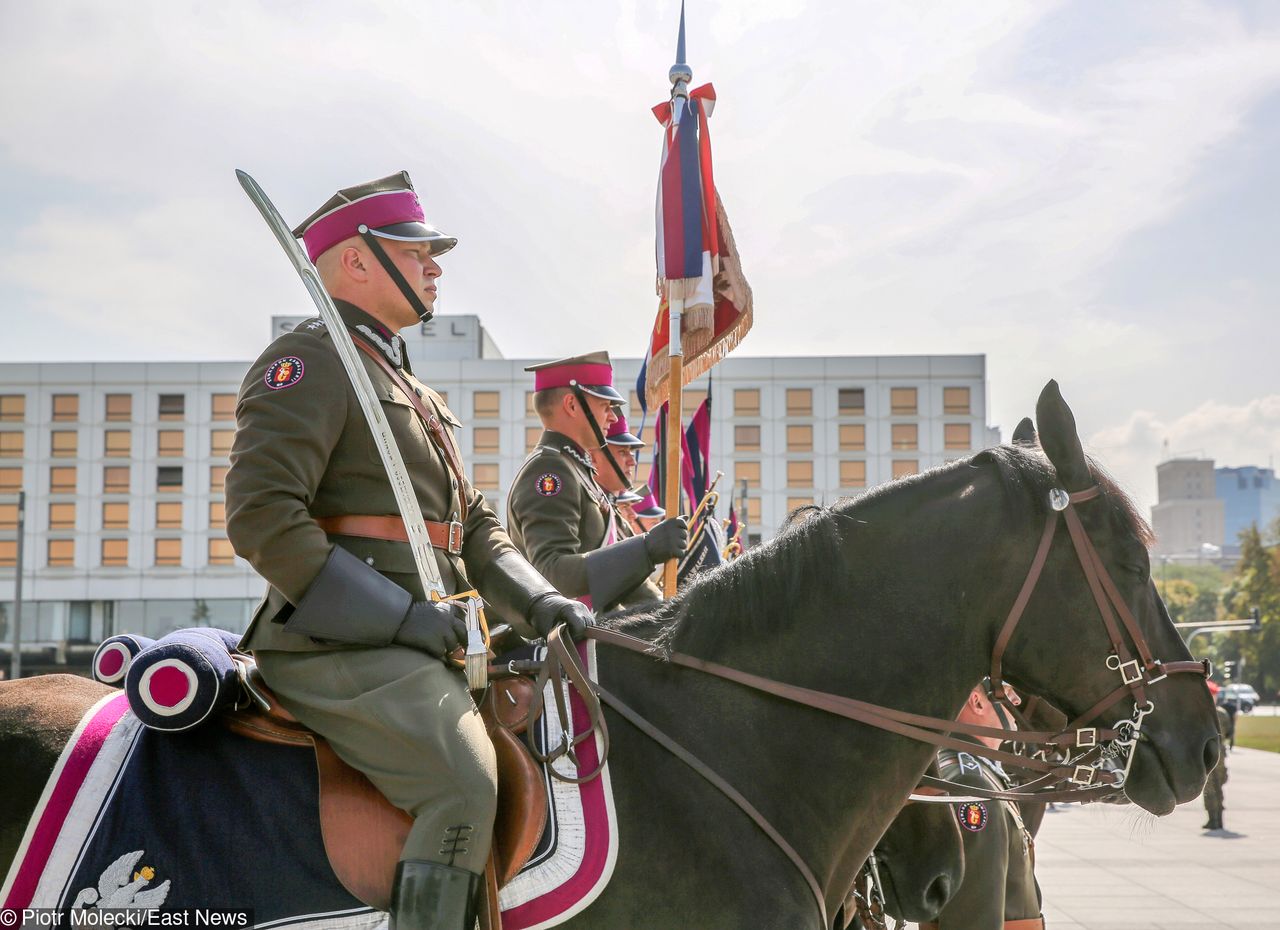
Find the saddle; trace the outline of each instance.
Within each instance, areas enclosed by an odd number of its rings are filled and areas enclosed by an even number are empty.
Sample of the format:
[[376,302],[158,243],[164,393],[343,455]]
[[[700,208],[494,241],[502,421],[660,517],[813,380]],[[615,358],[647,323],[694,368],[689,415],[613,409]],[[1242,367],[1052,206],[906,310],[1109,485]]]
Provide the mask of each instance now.
[[[413,819],[390,803],[362,773],[345,763],[323,738],[300,723],[283,707],[254,668],[248,672],[249,684],[267,702],[267,709],[251,703],[248,709],[229,711],[221,719],[230,731],[251,739],[288,745],[311,745],[315,749],[319,774],[320,822],[325,851],[337,879],[353,896],[382,911],[389,908],[395,868]],[[490,901],[495,902],[497,889],[511,880],[526,863],[536,847],[548,820],[548,801],[540,770],[518,735],[524,732],[536,686],[531,677],[517,675],[493,680],[479,708],[496,752],[498,775],[498,800],[489,870],[486,875]]]

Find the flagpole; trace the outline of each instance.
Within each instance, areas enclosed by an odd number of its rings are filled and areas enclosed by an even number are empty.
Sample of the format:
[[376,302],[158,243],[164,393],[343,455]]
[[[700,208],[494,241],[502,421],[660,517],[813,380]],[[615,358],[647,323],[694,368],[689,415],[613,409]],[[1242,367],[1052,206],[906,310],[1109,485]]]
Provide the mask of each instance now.
[[[668,386],[669,390],[668,413],[665,431],[667,472],[664,502],[670,515],[678,515],[680,507],[682,415],[682,373],[683,359],[681,341],[681,321],[684,304],[684,298],[669,297],[669,334],[668,353],[670,366]],[[674,597],[677,591],[678,557],[673,557],[665,563],[662,589],[664,598]]]

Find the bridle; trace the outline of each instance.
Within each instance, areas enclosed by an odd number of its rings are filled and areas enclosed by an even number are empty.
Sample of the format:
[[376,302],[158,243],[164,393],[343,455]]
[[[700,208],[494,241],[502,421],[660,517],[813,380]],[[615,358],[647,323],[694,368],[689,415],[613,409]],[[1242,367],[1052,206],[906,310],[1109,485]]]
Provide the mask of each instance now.
[[[1209,677],[1209,660],[1163,661],[1154,658],[1146,638],[1115,586],[1074,507],[1102,496],[1098,485],[1073,494],[1057,488],[1049,493],[1050,510],[1032,564],[996,640],[991,657],[991,683],[996,695],[1003,694],[1002,659],[1042,574],[1062,516],[1113,647],[1105,664],[1121,675],[1121,684],[1060,731],[1018,731],[1018,742],[1068,751],[1065,764],[989,748],[951,734],[1008,739],[1007,730],[910,713],[839,695],[791,685],[678,652],[663,653],[651,642],[601,627],[588,628],[589,638],[737,683],[745,687],[936,746],[961,750],[1041,774],[1015,791],[986,790],[925,775],[922,785],[968,796],[1014,801],[1091,800],[1122,789],[1132,766],[1144,719],[1156,710],[1145,689],[1171,674],[1190,673]],[[583,672],[575,649],[565,645],[560,627],[548,637],[548,650],[538,681],[538,695],[550,681],[559,694],[561,678],[568,678],[587,706],[592,729],[571,737],[567,715],[562,717],[564,743],[546,754],[534,752],[554,775],[573,781],[589,780],[604,768],[604,752],[597,771],[571,779],[557,773],[551,763],[563,755],[576,763],[573,747],[604,726],[601,700],[685,763],[737,804],[795,865],[816,899],[824,928],[829,926],[823,889],[802,857],[750,802],[712,769]],[[1135,701],[1133,716],[1108,728],[1088,724],[1127,695]],[[1123,770],[1098,777],[1106,758],[1127,754]],[[955,796],[911,795],[911,800],[951,802]],[[532,749],[533,726],[526,732]]]

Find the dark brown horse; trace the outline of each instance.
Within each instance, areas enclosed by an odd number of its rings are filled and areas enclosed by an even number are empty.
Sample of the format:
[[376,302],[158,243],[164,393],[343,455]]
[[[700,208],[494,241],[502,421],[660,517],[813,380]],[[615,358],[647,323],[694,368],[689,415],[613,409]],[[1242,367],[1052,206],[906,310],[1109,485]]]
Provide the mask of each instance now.
[[[1151,650],[1162,661],[1190,659],[1150,580],[1148,532],[1129,501],[1084,457],[1071,412],[1051,381],[1036,407],[1044,453],[1006,446],[882,487],[806,521],[728,565],[708,573],[685,594],[650,611],[611,621],[614,626],[643,633],[667,648],[792,684],[952,721],[971,687],[987,673],[997,632],[1021,588],[1050,511],[1050,491],[1103,487],[1101,496],[1078,505],[1079,518]],[[817,878],[827,915],[835,911],[862,864],[934,754],[932,746],[759,693],[718,678],[602,643],[599,662],[601,679],[615,694],[732,783],[785,837]],[[563,926],[574,928],[635,926],[776,927],[825,930],[826,921],[799,869],[734,803],[611,709],[611,761],[620,847],[613,880],[592,905]],[[1041,694],[1076,716],[1116,689],[1120,677],[1107,661],[1112,648],[1074,548],[1060,531],[1003,658],[1004,676],[1022,691]],[[1145,688],[1154,709],[1146,718],[1124,789],[1130,800],[1161,815],[1198,795],[1218,753],[1214,710],[1201,680],[1179,673]],[[54,761],[54,722],[20,708],[28,682],[7,685],[0,711],[0,755],[7,767],[5,836],[21,828]],[[1135,702],[1126,696],[1107,712],[1106,724],[1131,716]]]

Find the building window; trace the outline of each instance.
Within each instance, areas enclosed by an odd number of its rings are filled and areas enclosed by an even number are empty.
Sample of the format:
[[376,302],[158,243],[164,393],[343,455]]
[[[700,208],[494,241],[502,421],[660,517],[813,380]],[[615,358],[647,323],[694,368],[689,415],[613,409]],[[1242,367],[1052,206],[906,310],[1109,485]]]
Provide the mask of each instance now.
[[760,417],[760,389],[735,389],[734,394],[734,415],[744,417]]
[[17,547],[16,540],[0,540],[0,567],[15,567]]
[[839,462],[839,479],[841,488],[861,488],[866,486],[866,461],[848,460]]
[[184,454],[184,443],[185,433],[181,430],[159,430],[158,435],[158,457],[174,457],[181,458]]
[[946,450],[966,450],[971,448],[971,425],[966,423],[956,424],[944,424],[944,444]]
[[739,485],[745,480],[750,488],[759,488],[761,484],[761,463],[757,461],[748,461],[746,462],[736,462],[734,466],[734,475],[735,485]]
[[54,394],[52,400],[52,419],[56,422],[78,421],[79,394]]
[[903,459],[896,459],[892,461],[892,477],[895,479],[918,473],[918,461],[914,459],[909,460]]
[[800,508],[810,506],[814,503],[812,496],[788,496],[786,499],[786,507],[789,514]]
[[78,433],[72,429],[68,431],[52,431],[51,436],[51,456],[55,458],[76,458],[78,446]]
[[683,393],[682,400],[682,411],[685,417],[691,416],[707,398],[707,392],[704,390],[690,390],[686,389]]
[[736,425],[734,429],[734,447],[736,451],[759,451],[761,447],[761,427],[754,425]]
[[208,543],[208,565],[230,565],[234,563],[235,553],[228,539],[222,538],[209,538]]
[[483,491],[497,491],[499,487],[499,465],[495,463],[476,463],[473,467],[473,480],[476,487]]
[[225,527],[225,502],[221,501],[210,501],[208,511],[208,522],[210,528],[220,528]]
[[230,421],[234,420],[236,401],[236,395],[229,393],[216,393],[211,396],[211,421],[217,422]]
[[786,412],[788,416],[812,416],[812,390],[807,388],[794,388],[786,390]]
[[637,391],[631,390],[629,393],[630,407],[629,419],[639,421],[643,419],[644,415],[644,411],[641,403],[641,399]]
[[500,413],[500,393],[496,391],[476,391],[473,395],[473,416],[477,419],[488,419],[497,418]]
[[891,388],[890,395],[891,414],[896,415],[915,415],[918,409],[917,396],[917,389],[912,387]]
[[104,502],[102,511],[103,529],[129,529],[130,505],[126,502]]
[[181,566],[182,540],[177,538],[162,538],[155,540],[155,555],[154,564],[159,567],[166,566]]
[[532,452],[537,445],[542,433],[542,427],[527,427],[525,430],[525,453]]
[[918,424],[892,424],[891,433],[892,449],[897,450],[916,450],[918,446]]
[[24,453],[24,433],[20,431],[0,432],[0,457],[7,458],[22,458]]
[[224,493],[225,480],[229,467],[224,465],[215,465],[210,467],[210,493]]
[[76,523],[76,504],[68,502],[49,503],[49,529],[75,529]]
[[48,567],[74,567],[74,559],[75,541],[70,539],[52,539],[48,541],[47,558]]
[[535,392],[531,391],[525,391],[525,415],[529,418],[535,418],[538,416],[535,404]]
[[104,482],[104,493],[128,493],[130,489],[130,469],[126,466],[105,466],[103,470]]
[[804,461],[788,461],[786,466],[787,482],[787,487],[812,487],[814,470],[812,461]]
[[160,466],[157,470],[157,490],[161,492],[181,491],[183,484],[183,468],[179,466]]
[[25,418],[25,394],[12,394],[10,395],[0,395],[0,422],[23,422]]
[[130,421],[132,417],[132,394],[107,394],[106,399],[106,408],[105,419],[109,421]]
[[160,394],[158,401],[158,418],[163,421],[168,420],[183,420],[185,413],[185,394]]
[[210,435],[210,456],[226,456],[230,453],[235,434],[235,430],[211,430]]
[[75,493],[77,489],[77,471],[75,466],[51,466],[50,471],[50,493],[56,494],[65,493]]
[[18,505],[15,503],[0,504],[0,530],[16,530],[18,519]]
[[477,454],[499,454],[499,429],[495,427],[478,427],[473,430],[473,452]]
[[865,388],[841,388],[838,392],[838,413],[842,416],[860,416],[865,414]]
[[128,458],[131,454],[131,430],[106,430],[104,434],[104,456],[114,458]]
[[[23,469],[10,467],[8,468],[0,468],[0,493],[16,493],[22,489],[23,481]],[[53,472],[58,470],[57,469],[51,469],[51,477]],[[74,492],[74,481],[72,489]],[[70,470],[74,473],[74,468]]]
[[790,425],[786,427],[787,451],[813,452],[813,427],[809,425]]
[[839,439],[839,450],[844,451],[863,451],[866,447],[866,428],[864,424],[841,424],[838,431]]
[[128,539],[103,539],[101,546],[101,566],[106,567],[124,567],[128,565]]
[[162,501],[156,503],[156,527],[166,529],[182,529],[183,516],[182,512],[183,508],[182,501]]
[[946,387],[943,391],[943,398],[944,414],[955,415],[967,415],[971,412],[970,391],[969,387]]

